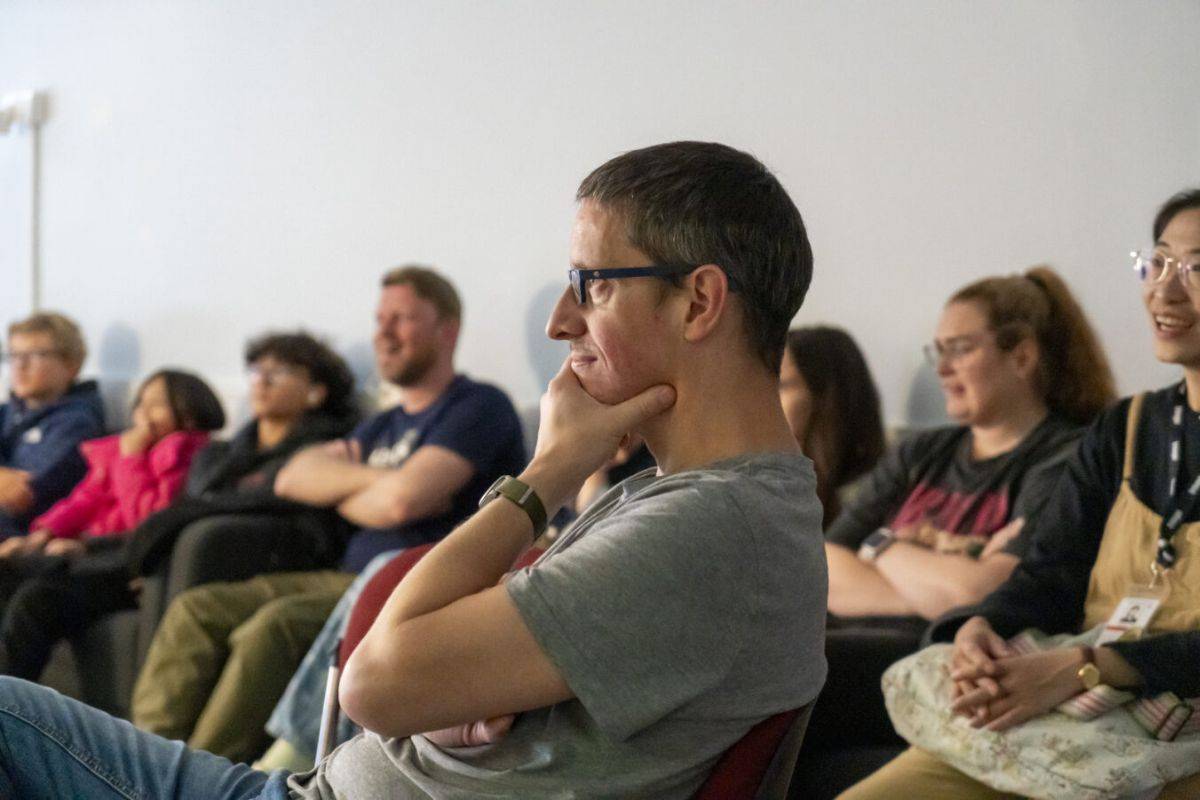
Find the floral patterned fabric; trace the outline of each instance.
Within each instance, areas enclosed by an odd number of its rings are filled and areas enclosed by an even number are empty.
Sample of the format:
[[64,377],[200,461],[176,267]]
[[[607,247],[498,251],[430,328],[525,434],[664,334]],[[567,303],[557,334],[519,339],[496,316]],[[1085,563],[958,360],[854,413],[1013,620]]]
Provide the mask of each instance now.
[[[997,790],[1050,800],[1108,800],[1114,798],[1153,798],[1168,782],[1200,772],[1200,734],[1186,733],[1167,743],[1152,737],[1125,707],[1116,708],[1090,721],[1081,721],[1055,711],[1000,733],[975,729],[964,719],[949,711],[951,686],[947,668],[952,649],[951,645],[933,645],[892,665],[883,676],[883,690],[889,714],[898,733],[916,747],[926,750],[957,769]],[[1060,647],[1086,642],[1096,634],[1092,632],[1073,637],[1054,637]]]

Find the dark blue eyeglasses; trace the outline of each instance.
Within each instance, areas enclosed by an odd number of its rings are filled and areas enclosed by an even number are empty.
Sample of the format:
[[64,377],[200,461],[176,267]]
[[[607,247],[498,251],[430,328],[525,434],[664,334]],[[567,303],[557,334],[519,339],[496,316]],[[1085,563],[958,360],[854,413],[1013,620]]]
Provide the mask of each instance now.
[[638,267],[598,269],[568,269],[569,280],[578,303],[585,306],[588,302],[587,283],[592,280],[607,279],[618,279],[640,277],[654,277],[664,279],[685,275],[699,268],[701,264],[694,265],[653,265]]

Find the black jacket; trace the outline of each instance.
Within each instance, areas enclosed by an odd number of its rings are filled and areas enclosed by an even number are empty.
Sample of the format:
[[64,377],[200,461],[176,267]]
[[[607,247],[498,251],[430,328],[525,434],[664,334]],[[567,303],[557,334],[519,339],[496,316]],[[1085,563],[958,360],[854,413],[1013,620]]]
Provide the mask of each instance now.
[[317,508],[278,497],[273,490],[275,477],[290,457],[302,447],[343,436],[351,430],[357,419],[351,416],[336,418],[314,416],[303,419],[282,442],[267,450],[258,450],[257,423],[252,421],[242,428],[231,440],[212,443],[197,455],[190,470],[184,493],[175,503],[147,518],[132,534],[124,551],[123,560],[134,575],[150,575],[166,560],[183,529],[192,523],[209,516],[230,514],[265,514],[316,518],[317,528],[328,533],[324,541],[317,544],[330,560],[336,559],[349,529],[333,509]]

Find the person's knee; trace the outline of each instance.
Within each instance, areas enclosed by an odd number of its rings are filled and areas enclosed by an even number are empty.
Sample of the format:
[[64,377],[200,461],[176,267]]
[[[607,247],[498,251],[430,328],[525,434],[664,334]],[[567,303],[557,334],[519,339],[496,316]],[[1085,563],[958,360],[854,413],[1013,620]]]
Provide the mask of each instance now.
[[257,610],[249,619],[234,630],[230,638],[230,647],[236,650],[243,650],[256,647],[268,648],[276,651],[285,646],[290,637],[293,626],[291,608],[286,597],[266,604]]
[[232,603],[237,592],[237,584],[229,583],[212,583],[188,589],[178,595],[170,604],[163,619],[183,619],[203,622],[224,612]]
[[0,675],[0,709],[7,709],[24,718],[26,709],[37,701],[39,694],[53,694],[52,690],[21,678],[7,675]]
[[5,610],[3,621],[3,627],[6,634],[11,628],[20,627],[34,616],[38,610],[44,609],[51,600],[48,588],[39,581],[34,580],[23,584],[12,596]]

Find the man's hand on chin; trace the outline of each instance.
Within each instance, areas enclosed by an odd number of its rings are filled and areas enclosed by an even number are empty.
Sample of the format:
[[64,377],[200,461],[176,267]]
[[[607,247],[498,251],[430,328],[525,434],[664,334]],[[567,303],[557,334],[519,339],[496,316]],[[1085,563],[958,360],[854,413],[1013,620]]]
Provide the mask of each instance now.
[[551,381],[541,401],[541,416],[535,453],[529,466],[522,475],[522,479],[536,490],[547,510],[551,514],[576,492],[590,474],[605,464],[619,447],[626,436],[651,418],[668,410],[675,402],[675,388],[665,384],[650,387],[624,402],[608,405],[597,401],[584,390],[567,359],[558,373]]

